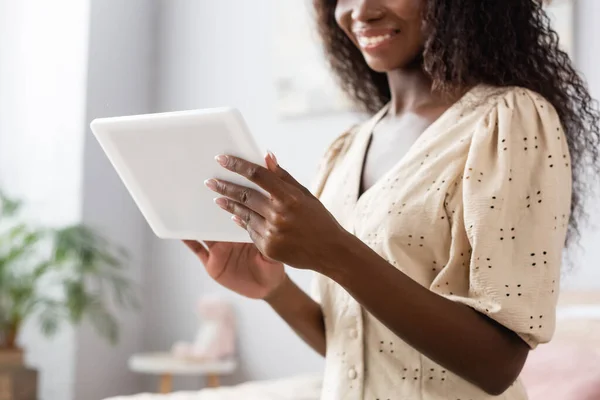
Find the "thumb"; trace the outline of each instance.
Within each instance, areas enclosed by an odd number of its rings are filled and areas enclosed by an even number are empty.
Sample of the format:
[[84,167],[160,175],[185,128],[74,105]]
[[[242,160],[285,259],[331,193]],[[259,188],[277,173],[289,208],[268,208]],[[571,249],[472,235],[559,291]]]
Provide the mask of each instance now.
[[203,245],[203,244],[197,241],[193,240],[183,240],[183,243],[199,258],[202,263],[206,266],[207,263],[209,258],[209,250],[206,249]]

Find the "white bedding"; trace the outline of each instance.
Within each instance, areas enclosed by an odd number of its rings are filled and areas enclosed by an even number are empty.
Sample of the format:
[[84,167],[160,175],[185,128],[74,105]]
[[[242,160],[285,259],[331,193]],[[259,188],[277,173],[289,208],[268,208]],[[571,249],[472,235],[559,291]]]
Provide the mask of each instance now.
[[[320,396],[322,377],[313,375],[261,382],[251,382],[233,387],[214,389],[207,389],[196,392],[183,392],[164,395],[141,394],[136,396],[118,397],[104,400],[318,400]],[[600,292],[567,292],[562,295],[561,304],[557,311],[557,328],[553,342],[557,344],[562,343],[574,343],[585,346],[592,352],[596,350],[600,355]]]
[[133,396],[117,397],[104,400],[242,400],[318,400],[320,397],[321,386],[322,380],[320,376],[302,376],[277,380],[258,382],[251,382],[232,387],[225,387],[214,389],[206,389],[195,392],[176,392],[168,395],[148,394],[141,394]]

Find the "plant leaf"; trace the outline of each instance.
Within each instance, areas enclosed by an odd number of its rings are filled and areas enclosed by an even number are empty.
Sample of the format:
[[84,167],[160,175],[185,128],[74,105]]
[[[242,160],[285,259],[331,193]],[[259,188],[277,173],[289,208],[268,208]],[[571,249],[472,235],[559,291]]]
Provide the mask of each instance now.
[[49,260],[45,260],[40,262],[33,268],[32,276],[37,279],[41,277],[46,273],[52,268],[54,264]]
[[108,306],[111,299],[120,308],[137,307],[137,299],[128,278],[124,273],[124,261],[128,256],[126,250],[112,245],[105,237],[81,223],[57,229],[33,227],[14,218],[20,206],[20,202],[9,199],[0,192],[0,291],[0,326],[13,320],[20,320],[39,314],[40,329],[46,335],[54,334],[62,322],[80,323],[83,318],[89,318],[93,326],[99,334],[114,344],[118,338],[118,323]]
[[22,202],[14,199],[9,198],[4,192],[0,191],[0,216],[7,217],[11,217],[15,215],[20,209],[22,205]]
[[125,308],[130,308],[137,309],[139,305],[135,291],[132,285],[128,279],[122,275],[113,271],[107,271],[102,276],[103,280],[107,281],[108,286],[112,288],[112,294],[117,304]]
[[70,320],[74,323],[80,323],[84,313],[89,306],[88,295],[86,292],[84,284],[82,281],[74,280],[64,282],[65,294],[65,300]]
[[57,331],[60,326],[62,318],[60,312],[57,308],[53,307],[45,307],[43,311],[39,316],[39,322],[41,330],[44,336],[48,337],[52,337]]
[[119,334],[118,325],[115,317],[107,311],[105,307],[99,302],[94,302],[89,310],[89,314],[90,321],[98,334],[107,339],[113,345],[118,342]]

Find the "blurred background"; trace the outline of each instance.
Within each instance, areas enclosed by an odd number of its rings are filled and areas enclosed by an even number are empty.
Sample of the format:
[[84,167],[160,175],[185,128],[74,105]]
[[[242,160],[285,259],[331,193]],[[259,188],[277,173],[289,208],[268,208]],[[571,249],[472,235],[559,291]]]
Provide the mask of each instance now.
[[[199,262],[179,243],[155,238],[88,128],[93,118],[233,105],[241,110],[262,148],[273,150],[282,165],[307,186],[326,145],[361,116],[347,112],[344,102],[331,90],[325,102],[319,90],[331,81],[324,71],[295,69],[292,78],[286,66],[299,64],[294,56],[313,53],[302,41],[284,40],[282,4],[292,4],[292,0],[0,0],[0,189],[25,201],[27,216],[47,225],[87,224],[125,248],[130,255],[125,270],[141,300],[138,311],[116,311],[120,335],[119,343],[112,347],[86,322],[78,326],[63,325],[53,338],[45,337],[34,320],[26,322],[17,341],[25,350],[26,363],[39,371],[39,400],[91,400],[155,389],[155,380],[130,371],[126,362],[133,353],[166,350],[177,340],[190,340],[197,330],[196,303],[201,295],[221,293],[234,304],[237,318],[238,368],[224,383],[276,378],[320,371],[323,363],[263,302],[247,300],[225,292],[209,279]],[[600,0],[580,0],[573,3],[570,48],[579,70],[586,76],[594,96],[600,98]],[[600,289],[600,236],[596,230],[586,230],[576,268],[565,272],[565,286]],[[197,378],[175,379],[177,389],[199,389],[204,383]],[[307,290],[310,274],[290,270],[291,277]],[[600,222],[600,207],[592,205],[593,221]]]

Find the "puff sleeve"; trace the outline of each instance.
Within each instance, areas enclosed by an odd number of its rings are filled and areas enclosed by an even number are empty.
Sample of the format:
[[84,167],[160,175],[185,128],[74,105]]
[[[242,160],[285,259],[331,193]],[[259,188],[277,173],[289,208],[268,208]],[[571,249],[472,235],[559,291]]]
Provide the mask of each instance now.
[[569,150],[558,115],[550,103],[535,93],[522,89],[514,89],[502,96],[473,135],[462,180],[463,226],[471,251],[468,296],[452,296],[453,300],[465,303],[515,332],[533,348],[538,344],[548,342],[553,335],[562,256],[570,213],[572,184]]

